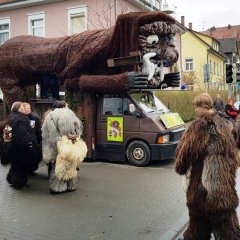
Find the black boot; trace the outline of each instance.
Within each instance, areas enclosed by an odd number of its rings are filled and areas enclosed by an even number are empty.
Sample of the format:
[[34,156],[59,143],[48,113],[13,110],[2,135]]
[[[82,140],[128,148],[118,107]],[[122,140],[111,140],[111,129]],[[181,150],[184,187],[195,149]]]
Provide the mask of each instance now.
[[52,170],[52,164],[50,162],[48,165],[48,175],[49,177]]

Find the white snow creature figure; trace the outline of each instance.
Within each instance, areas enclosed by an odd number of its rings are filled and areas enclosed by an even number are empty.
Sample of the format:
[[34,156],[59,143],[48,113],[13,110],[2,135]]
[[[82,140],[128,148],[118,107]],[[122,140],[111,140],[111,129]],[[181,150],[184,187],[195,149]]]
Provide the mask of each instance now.
[[56,161],[55,171],[56,177],[60,180],[68,180],[77,177],[77,171],[79,164],[83,161],[86,156],[87,152],[87,147],[84,141],[78,137],[72,136],[71,137],[67,136],[62,136],[59,140],[57,144],[58,149],[58,153]]
[[77,187],[77,172],[78,164],[83,161],[85,157],[87,152],[87,148],[85,143],[81,138],[83,127],[82,123],[72,110],[63,108],[53,110],[47,115],[43,123],[42,128],[42,142],[43,160],[48,164],[50,168],[49,178],[49,190],[52,194],[56,193],[60,193],[68,191],[75,191]]

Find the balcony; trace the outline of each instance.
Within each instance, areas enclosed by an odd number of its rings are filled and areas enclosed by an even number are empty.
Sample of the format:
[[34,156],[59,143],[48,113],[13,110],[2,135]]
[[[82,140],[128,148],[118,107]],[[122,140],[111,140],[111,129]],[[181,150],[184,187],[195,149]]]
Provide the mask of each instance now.
[[130,3],[135,4],[140,8],[140,6],[142,6],[148,9],[149,10],[151,10],[160,11],[162,7],[162,0],[128,0],[128,2],[132,2]]

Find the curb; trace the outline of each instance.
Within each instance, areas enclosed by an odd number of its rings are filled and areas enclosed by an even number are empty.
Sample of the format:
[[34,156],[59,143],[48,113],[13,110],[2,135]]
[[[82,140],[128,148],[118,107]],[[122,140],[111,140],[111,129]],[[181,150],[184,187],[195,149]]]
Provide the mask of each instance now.
[[182,216],[172,227],[172,228],[167,231],[159,240],[175,240],[178,236],[186,227],[189,221],[189,216],[187,211],[186,213],[182,215]]

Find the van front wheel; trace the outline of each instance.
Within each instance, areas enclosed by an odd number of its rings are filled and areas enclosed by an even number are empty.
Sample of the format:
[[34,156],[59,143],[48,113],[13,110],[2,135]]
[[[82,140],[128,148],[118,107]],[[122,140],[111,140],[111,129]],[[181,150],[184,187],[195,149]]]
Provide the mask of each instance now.
[[127,149],[126,155],[129,162],[131,164],[135,166],[143,167],[149,164],[151,157],[150,149],[149,149],[148,145],[141,141],[132,141],[134,142],[130,143]]

